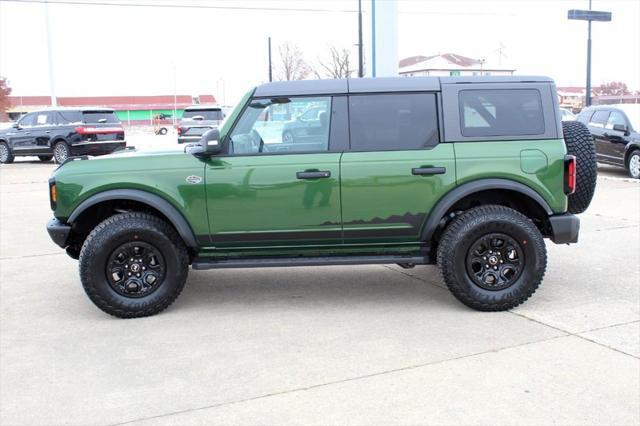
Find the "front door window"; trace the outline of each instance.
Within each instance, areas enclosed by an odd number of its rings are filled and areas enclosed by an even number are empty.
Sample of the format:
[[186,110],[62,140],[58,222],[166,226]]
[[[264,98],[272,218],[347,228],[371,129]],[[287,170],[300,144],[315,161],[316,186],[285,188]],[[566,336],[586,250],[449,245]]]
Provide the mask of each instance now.
[[229,152],[236,155],[242,155],[266,153],[300,153],[323,152],[328,151],[331,103],[331,97],[284,97],[269,99],[256,99],[251,101],[243,113],[230,136],[230,147]]

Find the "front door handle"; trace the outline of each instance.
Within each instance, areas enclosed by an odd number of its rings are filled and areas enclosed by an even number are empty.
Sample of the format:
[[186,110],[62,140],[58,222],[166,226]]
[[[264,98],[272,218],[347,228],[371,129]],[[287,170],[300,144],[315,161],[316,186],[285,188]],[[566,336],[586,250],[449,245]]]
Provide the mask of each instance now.
[[52,132],[48,130],[44,132],[47,134],[50,134]]
[[428,175],[445,174],[446,172],[446,168],[444,167],[420,167],[416,168],[412,168],[412,175]]
[[327,178],[331,177],[331,172],[329,171],[301,171],[296,173],[297,180],[298,179],[316,179]]

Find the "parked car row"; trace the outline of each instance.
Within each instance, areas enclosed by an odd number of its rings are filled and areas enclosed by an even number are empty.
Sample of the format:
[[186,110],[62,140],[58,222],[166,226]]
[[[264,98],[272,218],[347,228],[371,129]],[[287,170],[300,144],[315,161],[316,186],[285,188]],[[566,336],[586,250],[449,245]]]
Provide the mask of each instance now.
[[[86,155],[105,155],[126,147],[124,129],[114,110],[106,108],[55,108],[28,113],[10,127],[0,131],[0,163],[11,163],[16,156],[37,156],[42,161],[49,161],[53,158],[60,164],[71,156]],[[640,179],[640,105],[594,106],[583,109],[577,116],[567,109],[559,108],[561,121],[577,120],[587,125],[595,141],[597,160],[602,163],[625,168],[631,177]],[[328,127],[327,108],[317,104],[312,104],[294,119],[283,123],[277,141],[284,144],[312,142],[323,135]],[[176,127],[178,144],[198,142],[204,133],[219,126],[225,117],[223,109],[216,105],[196,105],[185,108],[181,119]]]

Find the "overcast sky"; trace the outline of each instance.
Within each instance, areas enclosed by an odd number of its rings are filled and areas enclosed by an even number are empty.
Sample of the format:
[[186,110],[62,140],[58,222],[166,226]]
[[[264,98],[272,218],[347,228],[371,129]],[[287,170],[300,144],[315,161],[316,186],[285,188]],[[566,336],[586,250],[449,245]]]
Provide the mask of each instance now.
[[[357,0],[244,1],[112,0],[121,3],[176,4],[244,7],[314,9],[310,11],[237,10],[49,4],[56,93],[60,96],[174,94],[174,83],[179,94],[215,94],[221,102],[232,103],[248,88],[267,80],[267,36],[273,37],[275,63],[278,43],[288,41],[298,44],[311,64],[325,55],[328,44],[352,49],[356,66],[357,20]],[[506,0],[500,1],[406,0],[399,2],[398,29],[399,57],[445,53],[455,53],[513,67],[521,74],[547,75],[555,78],[558,85],[585,85],[587,22],[567,21],[567,9],[588,9],[588,0]],[[31,4],[0,0],[0,75],[7,77],[16,95],[48,95],[49,89],[44,3]],[[593,9],[612,11],[613,22],[593,24],[593,85],[608,81],[624,81],[633,89],[640,89],[640,0],[593,0]],[[369,23],[369,0],[363,0],[365,11],[364,22]],[[497,57],[502,44],[503,57]],[[111,0],[93,0],[104,4]]]

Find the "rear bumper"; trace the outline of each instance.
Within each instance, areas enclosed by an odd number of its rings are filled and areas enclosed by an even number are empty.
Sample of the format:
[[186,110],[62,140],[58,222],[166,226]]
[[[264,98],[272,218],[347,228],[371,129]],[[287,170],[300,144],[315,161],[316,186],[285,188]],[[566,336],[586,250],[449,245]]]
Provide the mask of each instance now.
[[564,214],[560,215],[554,215],[549,217],[552,232],[551,239],[555,244],[564,244],[577,243],[580,226],[580,219],[576,216],[572,214]]
[[56,218],[52,218],[47,224],[47,231],[50,237],[54,243],[62,248],[66,248],[70,232],[71,232],[71,226],[63,223]]
[[93,156],[110,154],[117,150],[126,148],[126,141],[98,141],[94,142],[83,142],[70,145],[71,154],[72,156],[85,155],[89,155]]

